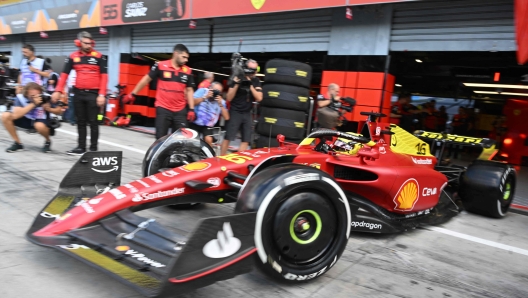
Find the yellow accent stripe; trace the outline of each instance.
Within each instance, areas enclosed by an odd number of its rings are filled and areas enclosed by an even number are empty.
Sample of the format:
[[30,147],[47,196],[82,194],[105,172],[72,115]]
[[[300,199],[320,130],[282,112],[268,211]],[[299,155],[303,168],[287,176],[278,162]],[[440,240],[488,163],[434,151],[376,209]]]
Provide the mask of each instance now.
[[160,282],[156,279],[152,277],[137,271],[114,260],[94,250],[90,249],[77,249],[68,251],[82,258],[107,270],[139,286],[146,288],[154,288],[158,287]]
[[305,138],[300,144],[300,145],[305,146],[309,145],[316,139],[314,138]]
[[44,212],[46,212],[50,214],[59,215],[63,213],[72,203],[75,199],[74,196],[58,196],[53,199],[53,200],[44,210]]
[[371,147],[377,144],[375,143],[377,142],[371,141],[369,141],[366,145],[370,146]]

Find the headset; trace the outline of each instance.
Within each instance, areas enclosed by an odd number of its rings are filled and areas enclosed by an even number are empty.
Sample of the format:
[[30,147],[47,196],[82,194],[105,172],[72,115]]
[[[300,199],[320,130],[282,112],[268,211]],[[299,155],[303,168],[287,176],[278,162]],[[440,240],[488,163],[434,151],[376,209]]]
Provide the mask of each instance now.
[[91,40],[91,44],[92,48],[95,47],[95,39],[94,41],[90,33],[86,32],[87,31],[83,31],[79,33],[78,32],[77,39],[74,40],[75,46],[81,48],[82,44],[81,43],[82,38],[88,38]]

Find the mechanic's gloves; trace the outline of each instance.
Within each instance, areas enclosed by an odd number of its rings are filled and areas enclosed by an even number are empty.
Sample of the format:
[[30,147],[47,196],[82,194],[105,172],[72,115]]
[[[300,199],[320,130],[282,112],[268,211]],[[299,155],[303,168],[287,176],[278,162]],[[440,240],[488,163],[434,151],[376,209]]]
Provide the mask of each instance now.
[[135,94],[131,93],[127,95],[123,98],[123,103],[127,104],[127,103],[132,105],[135,100]]
[[194,122],[196,119],[196,115],[194,111],[194,109],[189,109],[187,115],[187,121],[192,122]]
[[356,100],[352,98],[348,97],[344,97],[346,98],[343,98],[343,101],[347,103],[351,106],[355,106],[356,104]]

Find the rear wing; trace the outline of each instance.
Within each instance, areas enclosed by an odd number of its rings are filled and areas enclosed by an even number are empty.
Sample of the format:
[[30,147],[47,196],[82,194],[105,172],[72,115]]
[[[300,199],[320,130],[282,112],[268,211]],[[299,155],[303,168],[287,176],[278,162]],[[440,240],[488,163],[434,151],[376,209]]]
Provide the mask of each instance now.
[[495,156],[498,151],[496,148],[496,141],[486,138],[479,138],[449,134],[444,133],[430,132],[419,130],[420,131],[415,131],[414,135],[419,138],[425,141],[439,141],[445,144],[451,144],[465,146],[477,146],[482,147],[483,150],[481,154],[477,159],[491,160]]

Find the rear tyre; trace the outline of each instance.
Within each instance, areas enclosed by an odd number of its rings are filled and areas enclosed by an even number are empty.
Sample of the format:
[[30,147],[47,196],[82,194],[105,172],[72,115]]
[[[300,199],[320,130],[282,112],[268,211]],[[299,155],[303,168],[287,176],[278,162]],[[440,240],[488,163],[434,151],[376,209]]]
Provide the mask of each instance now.
[[[337,262],[346,246],[350,229],[350,212],[347,201],[339,187],[328,174],[311,167],[299,165],[284,165],[286,166],[267,168],[253,176],[240,194],[236,210],[248,211],[257,208],[257,215],[255,233],[255,242],[258,254],[256,262],[259,268],[266,274],[273,278],[286,282],[295,282],[311,280],[320,276],[326,272]],[[261,201],[254,199],[259,196]],[[254,205],[258,202],[259,206]]]
[[265,71],[266,75],[266,83],[277,83],[281,84],[297,86],[302,87],[309,88],[310,86],[312,75],[312,67],[307,64],[295,61],[286,60],[282,59],[272,59],[267,62]]
[[512,167],[504,163],[489,161],[477,161],[469,166],[467,170],[461,178],[459,194],[463,202],[465,209],[470,212],[496,218],[501,218],[505,216],[508,211],[513,200],[516,184],[516,172]]

